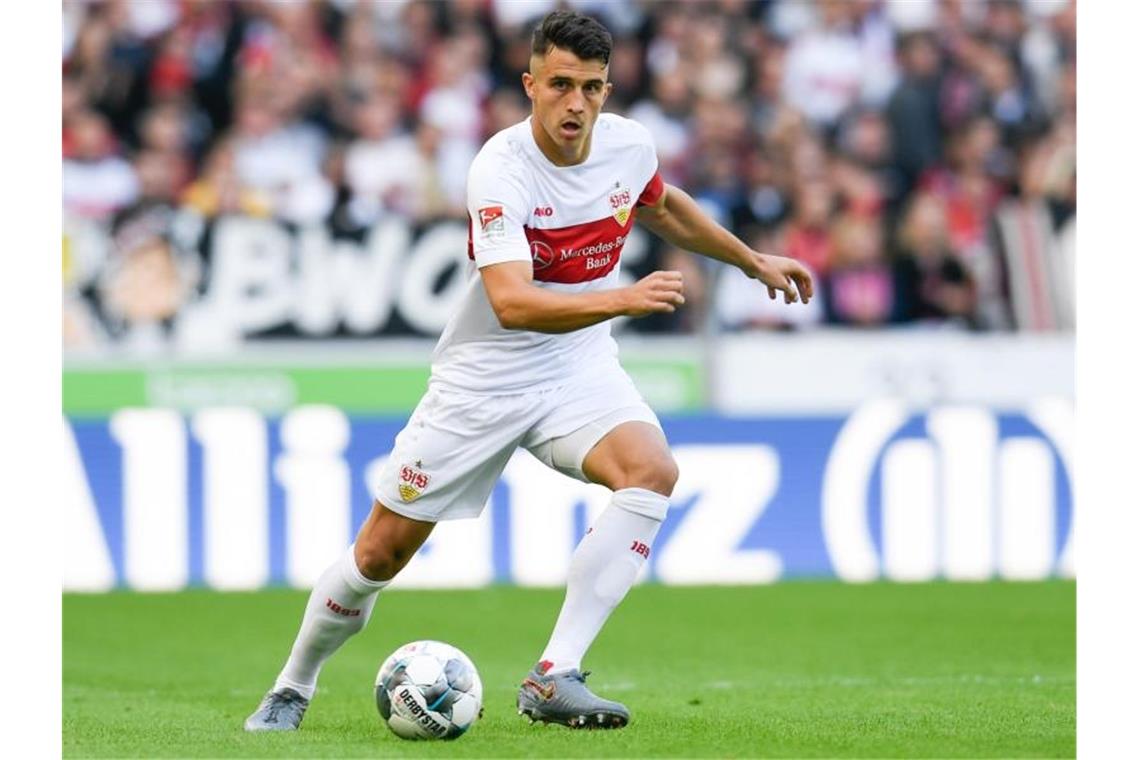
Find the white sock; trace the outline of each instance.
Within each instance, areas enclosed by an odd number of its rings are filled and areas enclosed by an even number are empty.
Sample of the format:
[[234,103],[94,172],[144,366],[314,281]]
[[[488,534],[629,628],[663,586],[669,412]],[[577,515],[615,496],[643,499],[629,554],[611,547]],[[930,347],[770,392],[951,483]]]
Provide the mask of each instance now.
[[612,611],[628,592],[649,555],[650,548],[668,509],[668,498],[646,489],[628,488],[615,491],[610,503],[581,541],[573,554],[569,570],[565,600],[550,640],[541,658],[540,669],[548,673],[580,668],[582,659]]
[[273,687],[275,691],[287,687],[295,690],[310,700],[315,692],[318,674],[325,660],[353,635],[363,629],[371,614],[379,590],[388,585],[388,581],[374,581],[363,576],[356,565],[352,545],[345,554],[331,565],[319,578],[310,595],[300,629],[293,645],[291,653]]

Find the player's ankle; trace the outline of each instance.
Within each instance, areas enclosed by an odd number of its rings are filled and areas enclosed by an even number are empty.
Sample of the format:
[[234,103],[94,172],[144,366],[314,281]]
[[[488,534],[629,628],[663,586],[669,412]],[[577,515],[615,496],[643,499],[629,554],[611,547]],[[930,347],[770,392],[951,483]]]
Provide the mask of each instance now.
[[580,669],[580,662],[566,659],[556,659],[542,658],[536,667],[536,671],[541,675],[548,676],[557,675]]
[[273,686],[272,691],[279,692],[285,689],[292,689],[298,693],[307,700],[312,700],[316,690],[316,683],[308,684],[303,684],[286,677],[278,677]]

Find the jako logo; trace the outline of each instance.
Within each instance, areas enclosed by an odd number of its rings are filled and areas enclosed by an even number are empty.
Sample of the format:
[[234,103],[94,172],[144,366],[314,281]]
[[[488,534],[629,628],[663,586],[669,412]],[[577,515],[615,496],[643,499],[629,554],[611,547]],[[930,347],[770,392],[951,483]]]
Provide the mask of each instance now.
[[554,211],[552,207],[548,206],[539,206],[534,209],[534,215],[537,217],[549,217],[553,216]]
[[[822,526],[825,543],[837,576],[846,581],[872,581],[882,576],[899,581],[921,581],[941,577],[953,580],[984,580],[996,575],[1009,579],[1039,579],[1053,574],[1074,577],[1072,498],[1067,515],[1061,508],[1062,489],[1055,477],[1054,450],[1071,482],[1073,472],[1071,450],[1073,414],[1070,402],[1046,400],[1031,407],[1025,417],[1040,432],[1027,430],[1025,435],[999,435],[998,419],[987,409],[960,406],[933,408],[923,418],[925,437],[895,437],[907,426],[912,414],[901,401],[885,400],[864,405],[850,417],[838,435],[825,470],[822,487]],[[876,472],[879,476],[881,542],[873,541],[871,483]],[[1069,528],[1059,554],[1057,548],[1066,517]]]

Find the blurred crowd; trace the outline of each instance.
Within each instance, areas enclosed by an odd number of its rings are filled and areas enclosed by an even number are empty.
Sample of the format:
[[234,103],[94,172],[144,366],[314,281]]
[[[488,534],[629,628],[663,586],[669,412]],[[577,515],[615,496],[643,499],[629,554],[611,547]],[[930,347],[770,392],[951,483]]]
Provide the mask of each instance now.
[[[805,309],[771,303],[754,284],[724,268],[655,242],[635,273],[667,266],[687,273],[689,309],[644,324],[647,329],[682,332],[706,329],[800,329],[824,324],[868,327],[919,325],[978,330],[1072,330],[1075,208],[1076,13],[1074,0],[649,0],[384,0],[63,0],[62,122],[66,292],[65,339],[78,345],[133,321],[169,323],[200,288],[201,262],[169,244],[171,220],[188,211],[207,221],[230,213],[272,218],[286,225],[322,224],[348,235],[395,213],[418,225],[464,217],[466,167],[487,137],[530,114],[518,77],[529,61],[531,29],[543,13],[565,5],[599,17],[616,37],[609,75],[615,86],[606,109],[638,120],[652,131],[665,180],[685,188],[715,217],[759,250],[795,256],[818,275],[822,296]],[[105,229],[113,244],[97,261],[79,252],[90,229]]]

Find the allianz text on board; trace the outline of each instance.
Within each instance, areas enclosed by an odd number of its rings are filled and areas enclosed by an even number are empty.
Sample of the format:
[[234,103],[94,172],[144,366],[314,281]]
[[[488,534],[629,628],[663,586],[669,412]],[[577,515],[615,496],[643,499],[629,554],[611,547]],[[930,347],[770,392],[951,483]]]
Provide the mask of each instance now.
[[[684,416],[662,418],[682,472],[669,513],[647,565],[646,578],[669,584],[768,583],[787,577],[837,577],[846,581],[1073,577],[1072,404],[1048,399],[1011,413],[967,406],[913,411],[891,400],[868,403],[849,416],[753,417]],[[332,406],[301,406],[276,419],[247,408],[212,408],[188,415],[165,409],[123,409],[106,420],[68,420],[65,432],[68,546],[65,588],[92,591],[117,587],[159,590],[199,585],[240,590],[278,583],[306,587],[348,542],[371,504],[370,488],[402,419],[351,418]],[[561,585],[575,544],[608,500],[607,491],[550,472],[524,451],[513,457],[479,520],[443,523],[395,584],[407,587],[478,587],[495,581],[538,586]]]

